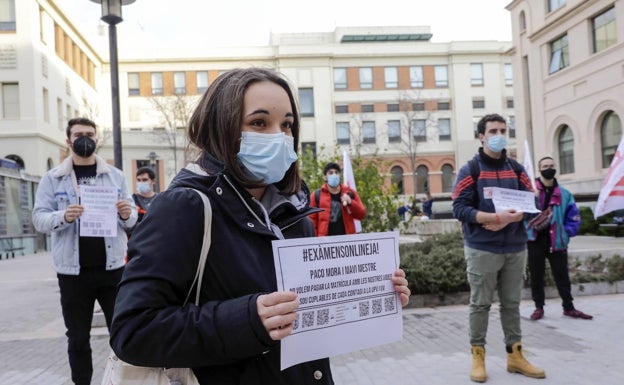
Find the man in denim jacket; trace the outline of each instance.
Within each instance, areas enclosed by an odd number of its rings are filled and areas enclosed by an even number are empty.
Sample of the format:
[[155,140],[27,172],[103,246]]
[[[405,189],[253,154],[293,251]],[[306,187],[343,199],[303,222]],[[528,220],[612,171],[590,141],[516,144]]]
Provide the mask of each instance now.
[[556,171],[553,158],[546,156],[539,160],[538,165],[540,175],[536,180],[536,187],[539,193],[537,199],[538,208],[542,210],[551,210],[550,224],[541,229],[534,228],[531,221],[526,223],[528,239],[528,262],[531,281],[532,298],[535,303],[536,309],[530,316],[531,320],[540,320],[544,315],[545,296],[544,289],[545,260],[548,259],[558,292],[562,300],[563,314],[573,318],[592,319],[592,316],[575,309],[571,292],[571,286],[568,269],[568,258],[567,249],[570,238],[578,233],[581,223],[579,211],[572,194],[566,189],[558,184],[555,177]]
[[[104,159],[94,154],[97,144],[95,123],[85,118],[70,119],[66,128],[67,142],[73,154],[44,175],[38,187],[33,212],[33,224],[38,231],[51,234],[53,262],[59,283],[62,312],[67,330],[69,359],[74,385],[90,385],[93,371],[90,342],[90,333],[95,299],[101,305],[108,327],[111,322],[117,287],[121,277],[127,248],[127,239],[125,231],[136,223],[137,211],[127,187],[122,171],[106,163]],[[118,198],[115,209],[117,213],[117,235],[109,237],[81,236],[79,221],[84,209],[80,202],[80,185],[105,186],[116,186]]]

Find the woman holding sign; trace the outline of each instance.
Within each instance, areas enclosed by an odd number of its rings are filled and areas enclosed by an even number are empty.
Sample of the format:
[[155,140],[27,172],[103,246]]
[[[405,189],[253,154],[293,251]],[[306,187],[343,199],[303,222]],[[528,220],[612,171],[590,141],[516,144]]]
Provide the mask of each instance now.
[[[221,74],[204,94],[189,122],[189,140],[202,151],[196,163],[182,170],[153,204],[148,215],[134,234],[129,245],[130,260],[120,285],[111,332],[111,345],[120,358],[132,364],[146,366],[191,367],[200,384],[333,384],[329,359],[306,362],[280,371],[280,340],[291,334],[299,305],[297,295],[289,291],[278,292],[271,241],[315,235],[308,216],[314,209],[309,207],[309,193],[299,175],[297,151],[299,144],[299,114],[293,94],[286,80],[273,70],[253,68],[234,70]],[[198,194],[188,188],[200,190],[208,196],[212,207],[212,242],[206,264],[199,306],[192,304],[182,307],[196,272],[204,229],[203,203]],[[403,305],[407,304],[410,292],[403,271],[397,271],[392,279]]]

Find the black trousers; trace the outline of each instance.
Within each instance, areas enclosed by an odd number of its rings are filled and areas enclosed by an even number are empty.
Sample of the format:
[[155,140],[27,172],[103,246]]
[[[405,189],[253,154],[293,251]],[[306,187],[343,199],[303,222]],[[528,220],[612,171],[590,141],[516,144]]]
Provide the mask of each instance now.
[[541,236],[535,242],[528,242],[528,261],[530,276],[532,297],[536,307],[543,307],[545,303],[544,283],[545,267],[545,261],[548,259],[556,286],[560,297],[561,297],[564,310],[570,310],[574,309],[568,269],[568,256],[567,251],[550,251],[550,238]]
[[110,328],[118,284],[122,276],[123,268],[110,271],[99,269],[82,269],[79,276],[57,274],[60,291],[60,298],[68,343],[68,355],[71,371],[72,381],[78,385],[90,385],[93,372],[92,355],[90,343],[90,335],[95,301],[97,300],[105,316],[107,327]]

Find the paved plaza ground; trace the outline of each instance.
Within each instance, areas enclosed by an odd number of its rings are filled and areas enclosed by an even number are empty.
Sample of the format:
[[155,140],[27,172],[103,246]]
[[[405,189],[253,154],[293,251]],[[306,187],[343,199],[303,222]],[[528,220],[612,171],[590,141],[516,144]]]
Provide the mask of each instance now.
[[[624,384],[624,370],[621,365],[624,354],[624,294],[605,295],[577,296],[574,303],[578,308],[596,317],[591,321],[572,319],[562,316],[559,298],[552,298],[547,301],[545,318],[536,322],[528,320],[534,305],[529,301],[523,301],[521,308],[525,353],[531,362],[545,369],[547,377],[541,381],[506,372],[506,357],[497,305],[494,305],[490,317],[486,362],[489,378],[488,383],[505,385],[526,384],[590,384],[613,385]],[[0,385],[71,385],[66,352],[66,341],[60,308],[57,282],[47,253],[39,253],[0,261],[0,320]],[[404,330],[403,341],[332,358],[333,371],[336,384],[342,385],[429,384],[472,384],[468,377],[471,361],[467,326],[468,310],[466,305],[432,308],[405,309],[403,314]],[[94,328],[92,338],[95,372],[93,384],[99,385],[109,348],[106,328]],[[595,241],[607,248],[624,250],[624,238],[581,240],[575,244],[576,250],[589,250]]]

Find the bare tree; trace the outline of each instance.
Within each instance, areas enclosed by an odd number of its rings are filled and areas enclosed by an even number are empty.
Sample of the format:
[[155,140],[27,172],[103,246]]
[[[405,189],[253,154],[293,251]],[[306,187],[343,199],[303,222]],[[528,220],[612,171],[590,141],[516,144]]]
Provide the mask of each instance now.
[[416,195],[417,187],[417,168],[418,144],[422,141],[427,141],[428,137],[428,129],[432,124],[431,117],[431,113],[423,108],[422,110],[417,110],[414,106],[420,103],[424,104],[425,101],[421,98],[419,93],[401,92],[398,97],[399,109],[401,113],[400,126],[400,142],[399,149],[409,160],[412,176],[413,190]]
[[368,117],[365,113],[353,113],[350,118],[349,131],[351,147],[353,148],[355,157],[358,158],[361,156],[361,148],[364,142],[363,137],[363,126]]
[[161,117],[163,125],[163,129],[154,131],[158,141],[166,143],[168,147],[173,152],[174,170],[178,170],[178,157],[177,153],[180,148],[185,148],[185,163],[190,160],[192,150],[187,147],[185,142],[184,135],[180,133],[180,129],[184,129],[187,125],[198,98],[193,98],[182,95],[172,95],[174,96],[151,97],[149,100]]

